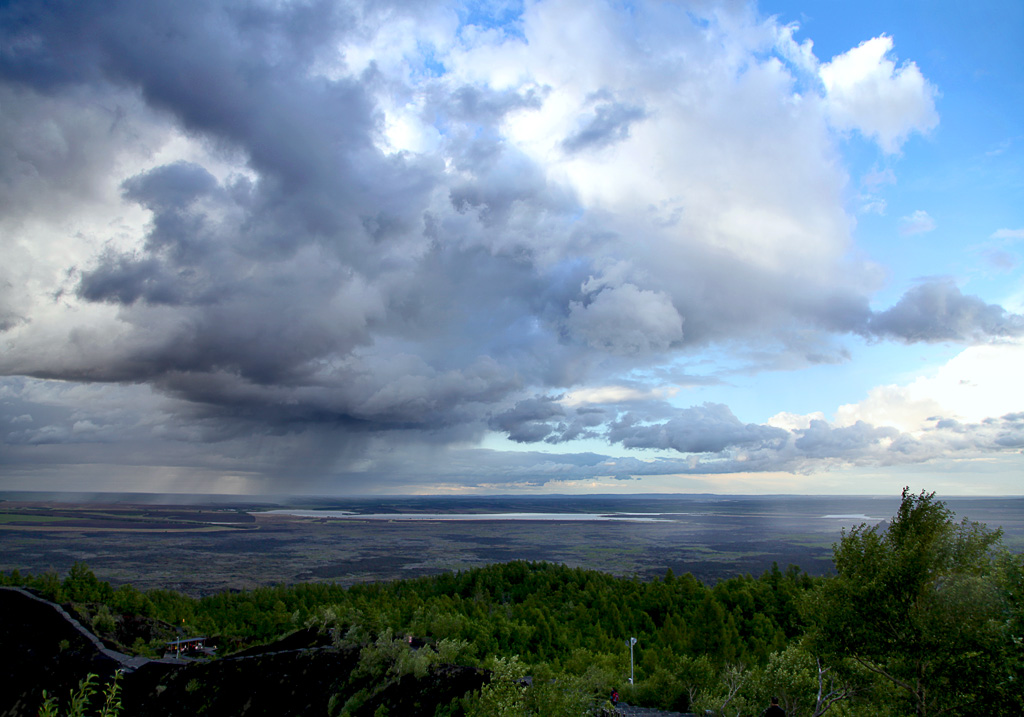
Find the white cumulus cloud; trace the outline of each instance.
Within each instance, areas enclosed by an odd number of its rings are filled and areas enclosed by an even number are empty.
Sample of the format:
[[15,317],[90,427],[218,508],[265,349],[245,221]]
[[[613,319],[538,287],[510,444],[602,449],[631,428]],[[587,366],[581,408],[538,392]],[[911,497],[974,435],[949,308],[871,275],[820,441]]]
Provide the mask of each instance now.
[[856,404],[844,405],[837,410],[836,419],[838,425],[847,426],[862,421],[876,425],[892,426],[907,432],[920,431],[936,418],[952,419],[969,423],[981,423],[990,418],[1003,416],[1021,411],[1024,392],[1024,376],[1019,369],[1024,363],[1024,342],[1006,342],[969,347],[939,368],[904,385],[888,385],[874,388],[866,399]]
[[912,132],[926,133],[938,125],[939,119],[934,103],[939,91],[924,77],[915,62],[905,62],[898,66],[890,56],[894,46],[892,37],[883,35],[864,42],[820,67],[819,75],[824,86],[830,119],[838,129],[855,130],[876,141],[886,153],[895,154]]

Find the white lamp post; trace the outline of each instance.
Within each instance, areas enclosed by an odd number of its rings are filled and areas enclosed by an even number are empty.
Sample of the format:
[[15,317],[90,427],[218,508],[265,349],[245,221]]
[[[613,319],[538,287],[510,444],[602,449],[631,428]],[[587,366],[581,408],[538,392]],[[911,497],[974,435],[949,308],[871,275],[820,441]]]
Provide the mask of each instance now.
[[631,637],[628,643],[630,650],[630,677],[629,682],[631,685],[634,684],[633,651],[633,646],[637,643],[637,639],[635,637]]

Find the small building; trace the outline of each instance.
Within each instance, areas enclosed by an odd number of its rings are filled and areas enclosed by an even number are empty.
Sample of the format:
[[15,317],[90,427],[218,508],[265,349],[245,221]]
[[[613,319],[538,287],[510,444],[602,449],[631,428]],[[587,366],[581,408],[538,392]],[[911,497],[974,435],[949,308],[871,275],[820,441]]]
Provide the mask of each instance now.
[[215,648],[207,647],[208,637],[195,637],[171,641],[166,643],[165,653],[171,652],[177,657],[187,657],[210,656],[214,654]]

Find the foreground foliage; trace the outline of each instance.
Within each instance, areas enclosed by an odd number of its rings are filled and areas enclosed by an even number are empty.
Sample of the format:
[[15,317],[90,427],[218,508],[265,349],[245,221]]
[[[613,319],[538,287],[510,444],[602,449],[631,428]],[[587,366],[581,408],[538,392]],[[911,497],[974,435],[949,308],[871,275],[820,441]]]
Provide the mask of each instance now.
[[816,652],[836,658],[847,657],[890,683],[907,709],[920,716],[944,712],[963,713],[980,707],[1010,710],[1019,699],[1020,675],[1013,663],[1014,652],[1019,650],[1011,622],[1015,587],[1008,579],[1012,559],[997,549],[1002,532],[966,521],[954,523],[951,511],[931,494],[911,495],[905,489],[899,511],[886,530],[863,526],[846,533],[835,551],[836,578],[822,582],[804,610],[810,627],[808,637]]
[[[790,716],[855,715],[1015,714],[1023,711],[1024,560],[1001,549],[1001,532],[975,523],[953,521],[952,513],[931,494],[904,494],[898,513],[887,526],[860,526],[844,534],[834,550],[836,576],[813,579],[792,566],[784,571],[775,566],[760,577],[740,576],[707,587],[688,574],[644,581],[543,563],[514,562],[427,578],[346,588],[328,584],[281,586],[193,599],[167,590],[140,592],[127,585],[114,589],[79,564],[62,580],[53,574],[0,576],[5,583],[27,585],[91,618],[96,631],[112,630],[117,615],[138,614],[196,634],[217,635],[225,651],[272,639],[299,627],[315,627],[340,646],[361,648],[359,666],[330,704],[333,715],[385,714],[383,698],[389,687],[424,678],[448,663],[489,669],[490,680],[481,690],[437,709],[443,715],[575,715],[599,712],[614,688],[626,702],[677,710],[709,711],[721,715],[758,715],[775,694]],[[629,684],[629,637],[636,637],[635,684]]]
[[101,690],[97,687],[98,675],[91,673],[80,681],[76,690],[71,691],[62,711],[60,701],[56,695],[48,695],[45,689],[42,693],[43,702],[38,713],[39,717],[88,717],[92,715],[96,717],[119,717],[122,711],[120,677],[120,672]]

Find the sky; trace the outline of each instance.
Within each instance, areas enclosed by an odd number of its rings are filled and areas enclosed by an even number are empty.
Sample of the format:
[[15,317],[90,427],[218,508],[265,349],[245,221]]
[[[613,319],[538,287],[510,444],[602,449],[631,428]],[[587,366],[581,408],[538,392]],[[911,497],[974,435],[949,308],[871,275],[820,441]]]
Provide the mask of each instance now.
[[0,490],[338,494],[708,493],[898,494],[903,485],[947,495],[1021,495],[1024,481],[1024,3],[909,0],[905,2],[560,0],[267,0],[9,0],[0,11]]

